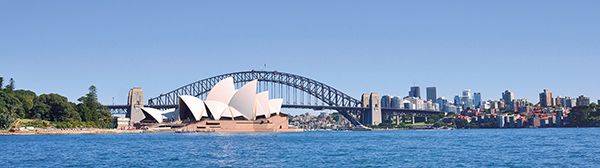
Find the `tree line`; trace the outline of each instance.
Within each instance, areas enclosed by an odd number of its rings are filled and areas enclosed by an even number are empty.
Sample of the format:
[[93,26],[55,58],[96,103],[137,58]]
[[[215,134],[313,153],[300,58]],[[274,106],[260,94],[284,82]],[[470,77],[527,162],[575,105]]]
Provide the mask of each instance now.
[[15,81],[11,78],[6,86],[4,83],[4,78],[0,76],[0,129],[8,129],[15,120],[20,119],[29,119],[44,120],[52,122],[55,127],[63,128],[84,127],[89,127],[106,128],[111,126],[111,115],[109,111],[106,107],[102,106],[97,97],[97,91],[94,85],[90,86],[88,93],[79,98],[77,103],[70,102],[66,97],[55,93],[37,95],[35,92],[28,90],[15,90]]

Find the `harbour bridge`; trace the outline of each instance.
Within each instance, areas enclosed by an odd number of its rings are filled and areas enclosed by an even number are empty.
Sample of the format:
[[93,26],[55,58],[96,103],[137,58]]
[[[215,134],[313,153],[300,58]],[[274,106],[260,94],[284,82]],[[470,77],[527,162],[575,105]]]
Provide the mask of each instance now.
[[[318,81],[302,76],[289,73],[274,71],[256,71],[252,70],[239,72],[229,73],[200,80],[183,86],[171,91],[149,99],[145,106],[160,109],[177,108],[179,101],[179,96],[184,95],[192,95],[204,100],[211,89],[218,82],[229,77],[233,77],[236,88],[240,87],[247,82],[254,80],[258,80],[258,84],[257,88],[258,92],[269,91],[270,99],[275,98],[282,98],[284,102],[281,108],[296,109],[327,110],[334,110],[338,112],[351,123],[355,126],[363,126],[359,118],[372,109],[362,106],[362,102],[333,87]],[[423,116],[435,115],[444,113],[439,111],[419,110],[388,108],[381,108],[382,116],[402,115]],[[131,105],[107,105],[106,107],[110,109],[112,113],[123,113],[128,111]]]

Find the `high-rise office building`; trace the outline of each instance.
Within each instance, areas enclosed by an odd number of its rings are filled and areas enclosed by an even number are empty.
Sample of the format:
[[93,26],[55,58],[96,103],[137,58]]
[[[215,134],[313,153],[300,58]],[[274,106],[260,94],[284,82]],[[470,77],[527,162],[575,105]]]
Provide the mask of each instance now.
[[564,100],[565,98],[564,106],[567,107],[571,108],[575,106],[576,106],[576,99],[574,99],[570,97],[565,97]]
[[515,95],[512,91],[508,90],[505,90],[502,94],[502,100],[505,104],[506,106],[506,110],[507,110],[511,111],[515,109],[515,106],[513,101],[515,100]]
[[539,94],[540,100],[540,105],[543,107],[553,107],[554,105],[554,99],[552,93],[549,89],[544,89],[542,93]]
[[475,92],[474,95],[474,104],[475,108],[480,108],[482,103],[482,97],[480,92]]
[[428,87],[426,88],[427,100],[429,100],[435,102],[435,101],[437,98],[437,94],[436,87]]
[[416,86],[412,87],[411,86],[409,93],[409,97],[414,97],[421,98],[420,93],[420,87]]
[[401,105],[402,99],[400,97],[396,96],[394,96],[391,100],[391,108],[398,109],[402,108],[401,107]]
[[577,106],[586,106],[590,105],[590,98],[588,97],[583,96],[585,95],[580,95],[577,99],[577,103],[576,101]]
[[454,105],[457,106],[461,106],[462,105],[460,96],[456,95],[453,100],[454,101]]
[[462,92],[461,103],[462,105],[463,103],[463,108],[465,109],[469,108],[473,108],[474,106],[473,99],[473,95],[471,90],[470,89],[466,89]]
[[392,103],[391,102],[391,97],[389,95],[385,95],[381,97],[381,107],[384,108],[390,108]]
[[555,99],[554,104],[555,102],[555,106],[560,107],[564,107],[566,103],[565,102],[565,98],[560,96],[557,96]]
[[502,95],[502,100],[506,103],[512,102],[515,98],[515,96],[513,92],[509,90],[507,90],[503,92]]

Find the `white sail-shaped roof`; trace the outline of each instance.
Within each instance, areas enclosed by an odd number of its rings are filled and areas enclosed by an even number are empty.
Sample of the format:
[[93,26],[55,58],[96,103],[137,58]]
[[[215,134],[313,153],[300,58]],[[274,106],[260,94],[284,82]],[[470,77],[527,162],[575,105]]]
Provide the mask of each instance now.
[[229,110],[230,114],[233,118],[238,117],[245,117],[241,112],[236,109],[232,107],[229,107]]
[[254,81],[249,82],[243,86],[234,94],[229,103],[229,105],[242,114],[245,118],[250,119],[254,119],[255,117],[254,108],[256,93],[257,84],[257,80],[252,80]]
[[270,113],[269,96],[269,92],[267,91],[259,93],[256,95],[255,106],[255,110],[256,116],[260,116],[263,115],[267,118],[270,117]]
[[206,101],[214,101],[221,102],[228,105],[235,92],[234,80],[231,76],[220,81],[216,84],[213,87],[210,91],[207,96]]
[[203,101],[196,97],[187,95],[181,95],[180,98],[191,112],[195,120],[199,120],[203,117],[208,117],[205,106]]
[[219,120],[222,117],[229,117],[231,116],[226,114],[226,109],[228,114],[228,105],[224,103],[216,101],[212,101],[208,100],[204,102],[206,106],[214,118],[215,120]]
[[272,99],[270,100],[269,101],[270,113],[273,114],[279,114],[281,112],[281,108],[283,103],[283,99]]
[[157,109],[145,107],[142,107],[141,110],[145,113],[149,114],[150,116],[151,117],[159,123],[162,123],[163,121],[162,111]]

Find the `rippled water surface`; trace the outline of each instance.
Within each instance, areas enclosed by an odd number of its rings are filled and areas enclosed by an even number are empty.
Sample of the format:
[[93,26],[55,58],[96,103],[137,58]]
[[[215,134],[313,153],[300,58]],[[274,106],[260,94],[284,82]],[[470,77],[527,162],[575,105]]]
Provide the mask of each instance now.
[[127,166],[140,167],[339,167],[343,166],[358,167],[573,167],[600,167],[600,128],[590,129],[505,129],[406,131],[336,132],[272,133],[248,134],[185,134],[167,133],[145,134],[103,135],[43,135],[21,136],[0,136],[1,151],[0,156],[0,167],[123,167]]

